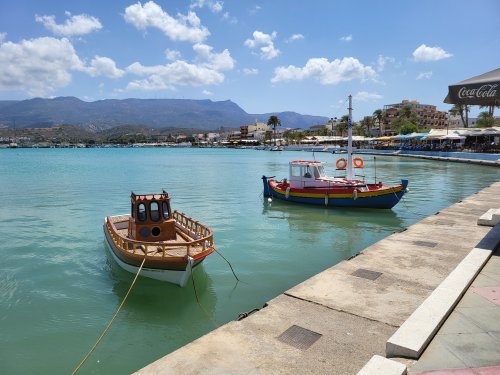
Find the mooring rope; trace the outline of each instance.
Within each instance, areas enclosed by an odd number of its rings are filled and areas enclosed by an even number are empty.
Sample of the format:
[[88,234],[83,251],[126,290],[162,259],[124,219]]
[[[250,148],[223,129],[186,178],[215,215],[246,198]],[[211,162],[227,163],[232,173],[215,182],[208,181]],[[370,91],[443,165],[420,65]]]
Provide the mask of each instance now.
[[215,320],[205,309],[201,303],[198,297],[197,291],[195,283],[194,274],[194,269],[192,269],[191,276],[192,283],[195,295],[196,301],[198,305],[203,312],[210,321],[218,328],[221,326],[215,321]]
[[410,210],[411,209],[407,206],[406,201],[404,198],[404,195],[403,195],[399,198],[396,193],[397,192],[393,192],[394,195],[401,201],[402,201],[404,206],[409,213],[417,216],[424,217],[429,216],[424,214],[423,214]]
[[95,350],[107,332],[116,317],[127,300],[128,296],[136,282],[146,260],[146,256],[145,256],[134,279],[125,296],[112,318],[105,328],[96,342],[92,348],[74,370],[71,375],[75,375],[91,355]]
[[239,283],[240,281],[240,280],[235,273],[235,272],[231,264],[218,250],[214,249],[216,253],[224,259],[228,264],[234,276]]

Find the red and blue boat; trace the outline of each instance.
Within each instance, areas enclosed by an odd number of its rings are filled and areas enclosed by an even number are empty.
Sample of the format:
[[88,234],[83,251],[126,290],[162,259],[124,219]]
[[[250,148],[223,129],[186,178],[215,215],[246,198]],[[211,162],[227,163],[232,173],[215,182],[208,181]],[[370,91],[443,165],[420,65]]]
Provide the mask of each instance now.
[[296,160],[289,163],[289,177],[278,181],[273,177],[262,176],[264,187],[264,196],[290,202],[318,205],[329,207],[371,208],[390,209],[400,201],[407,190],[408,180],[402,179],[400,184],[386,185],[380,181],[376,183],[366,183],[362,180],[353,179],[353,168],[362,168],[364,163],[360,157],[352,158],[352,119],[351,96],[349,96],[349,113],[347,159],[342,158],[336,161],[337,170],[346,170],[346,177],[330,177],[325,174],[324,163],[317,161]]

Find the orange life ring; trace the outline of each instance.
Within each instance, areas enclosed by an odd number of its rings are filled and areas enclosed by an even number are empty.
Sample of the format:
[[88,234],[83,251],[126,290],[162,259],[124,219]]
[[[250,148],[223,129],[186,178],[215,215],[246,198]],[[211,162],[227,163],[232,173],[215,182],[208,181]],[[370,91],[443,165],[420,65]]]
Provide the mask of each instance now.
[[347,164],[347,160],[343,158],[337,160],[336,165],[337,169],[342,170],[344,170],[346,168]]
[[355,168],[362,168],[364,164],[363,160],[361,158],[357,157],[353,159],[353,164]]

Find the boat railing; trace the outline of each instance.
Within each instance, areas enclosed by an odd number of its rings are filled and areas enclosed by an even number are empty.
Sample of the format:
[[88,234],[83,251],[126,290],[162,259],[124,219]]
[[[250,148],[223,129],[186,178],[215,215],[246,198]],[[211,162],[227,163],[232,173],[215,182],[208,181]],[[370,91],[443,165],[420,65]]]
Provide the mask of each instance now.
[[[213,251],[214,247],[213,232],[207,227],[178,211],[174,211],[173,216],[177,223],[178,227],[186,233],[190,237],[195,239],[182,242],[175,241],[163,242],[151,242],[141,241],[125,238],[119,234],[116,228],[109,219],[106,222],[108,232],[116,246],[125,252],[140,255],[146,254],[146,257],[152,257],[157,258],[160,251],[162,258],[169,258],[182,260],[186,256],[195,257],[208,251]],[[176,250],[176,255],[171,255],[166,252],[174,249]],[[178,249],[185,248],[185,254],[179,254]]]

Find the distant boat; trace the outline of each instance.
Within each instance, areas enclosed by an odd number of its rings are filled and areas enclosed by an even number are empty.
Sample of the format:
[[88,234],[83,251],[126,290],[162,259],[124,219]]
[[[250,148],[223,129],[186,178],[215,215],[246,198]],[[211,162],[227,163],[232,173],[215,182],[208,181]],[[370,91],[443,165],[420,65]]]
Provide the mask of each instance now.
[[178,211],[171,211],[170,199],[166,191],[159,194],[149,194],[141,195],[131,193],[131,215],[107,216],[104,221],[104,230],[107,247],[115,261],[125,270],[136,274],[145,257],[141,275],[150,278],[173,283],[183,287],[189,278],[193,268],[201,264],[203,260],[215,250],[212,230],[206,226]]
[[271,147],[269,151],[283,151],[283,147],[279,146],[275,146]]
[[263,176],[264,196],[292,202],[320,205],[328,207],[345,207],[390,209],[398,203],[407,190],[408,180],[401,180],[401,184],[393,185],[386,185],[381,182],[375,183],[366,183],[362,180],[353,179],[353,168],[362,168],[364,163],[361,158],[352,158],[352,113],[351,96],[349,96],[349,115],[347,160],[343,158],[337,160],[336,165],[338,170],[346,170],[346,177],[331,177],[326,175],[324,169],[324,163],[316,161],[295,160],[289,163],[289,175],[288,179],[277,180],[272,177]]

